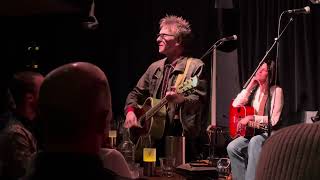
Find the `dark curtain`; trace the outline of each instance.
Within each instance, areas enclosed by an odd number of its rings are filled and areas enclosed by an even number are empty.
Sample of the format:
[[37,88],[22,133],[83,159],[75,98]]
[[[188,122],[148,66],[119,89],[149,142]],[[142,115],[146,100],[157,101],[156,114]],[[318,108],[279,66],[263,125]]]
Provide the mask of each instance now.
[[[165,0],[119,1],[112,5],[108,1],[96,0],[97,14],[102,33],[100,37],[103,42],[100,53],[100,61],[110,78],[113,97],[114,112],[116,116],[123,115],[123,109],[126,97],[129,92],[135,85],[150,64],[163,57],[158,52],[156,40],[156,35],[159,31],[159,20],[167,14],[181,16],[188,20],[191,24],[192,30],[194,34],[194,42],[192,54],[195,57],[200,58],[211,45],[217,40],[222,37],[237,34],[238,30],[238,11],[230,9],[219,9],[215,8],[215,0],[204,0],[196,2],[181,0]],[[220,48],[225,51],[230,51],[235,49],[238,44],[228,42]],[[208,56],[203,59],[209,72],[211,57]]]
[[[118,1],[95,0],[95,14],[99,23],[98,29],[92,31],[83,28],[82,24],[87,14],[89,0],[79,0],[80,5],[84,4],[80,12],[74,10],[74,8],[66,9],[64,5],[52,6],[48,4],[37,4],[37,1],[30,1],[29,5],[23,6],[13,3],[3,3],[0,10],[0,19],[4,26],[0,30],[0,37],[3,41],[0,52],[2,61],[10,63],[10,68],[1,65],[1,72],[10,77],[14,71],[27,69],[26,65],[34,61],[40,66],[37,70],[45,74],[60,65],[73,61],[87,61],[96,64],[107,74],[111,86],[114,117],[123,116],[123,109],[126,97],[150,64],[163,57],[157,52],[156,35],[159,31],[159,20],[167,14],[172,15],[182,16],[190,22],[195,37],[192,55],[199,58],[205,53],[210,46],[220,38],[239,33],[239,9],[222,9],[226,7],[217,7],[217,4],[226,4],[213,0],[204,0],[195,2],[182,0],[152,0],[132,1],[128,0]],[[225,43],[219,50],[232,52],[239,45],[234,41]],[[209,55],[203,59],[206,65],[206,71],[210,72],[211,59]],[[59,3],[65,2],[72,7],[78,7],[76,0],[63,0]],[[28,47],[40,46],[40,51],[29,51]],[[230,0],[227,7],[230,8],[232,4]],[[0,76],[6,79],[8,77]],[[208,81],[210,76],[208,73]]]
[[[96,15],[99,21],[99,28],[91,32],[82,29],[77,21],[82,21],[83,19],[70,10],[58,15],[50,11],[50,15],[44,12],[46,8],[41,8],[41,14],[31,16],[26,13],[30,11],[17,11],[11,10],[9,15],[17,15],[17,17],[9,17],[5,14],[6,4],[2,4],[1,19],[3,26],[1,30],[1,54],[2,64],[1,68],[2,88],[5,84],[5,80],[11,73],[20,69],[34,59],[40,64],[39,71],[46,73],[56,66],[75,60],[83,60],[95,63],[105,71],[109,78],[113,95],[113,104],[115,116],[123,114],[123,108],[126,96],[149,65],[161,57],[158,53],[155,37],[159,30],[158,25],[159,20],[167,14],[171,14],[186,17],[191,23],[195,37],[193,56],[199,57],[218,39],[229,35],[237,34],[239,38],[238,44],[234,42],[227,42],[219,49],[223,51],[231,51],[238,47],[239,59],[240,83],[245,83],[264,55],[273,43],[277,33],[278,20],[282,11],[289,9],[301,8],[307,5],[311,6],[311,14],[307,15],[301,14],[293,16],[294,20],[287,28],[280,40],[278,66],[280,84],[283,88],[285,97],[284,124],[291,124],[296,123],[300,112],[307,110],[316,110],[320,101],[318,93],[320,84],[317,72],[319,68],[320,48],[319,31],[320,5],[315,5],[307,0],[235,0],[226,2],[211,0],[196,1],[172,0],[113,1],[96,0]],[[40,46],[40,51],[32,55],[26,50],[29,46],[33,46],[33,42]],[[211,60],[209,56],[203,59],[208,69],[210,66]],[[282,19],[282,29],[290,17],[286,14]],[[215,7],[220,4],[229,8],[233,5],[234,9],[222,9],[225,7]],[[276,47],[271,52],[271,58],[275,58]],[[18,10],[24,9],[29,6],[19,6]],[[9,62],[5,67],[4,62]],[[11,3],[13,8],[15,3]]]
[[[314,5],[306,0],[238,0],[240,13],[240,48],[239,55],[240,79],[243,86],[260,61],[274,42],[274,38],[277,37],[278,20],[280,15],[284,10],[302,8],[308,5],[311,9],[311,14],[287,15],[282,16],[281,27],[282,30],[291,16],[294,20],[283,34],[279,42],[278,75],[280,81],[280,85],[283,89],[285,98],[282,124],[287,125],[293,124],[299,122],[299,117],[302,111],[312,110],[316,110],[320,104],[319,90],[320,82],[317,71],[320,67],[320,33],[320,9],[319,5]],[[276,45],[271,52],[269,58],[275,59],[276,55]]]

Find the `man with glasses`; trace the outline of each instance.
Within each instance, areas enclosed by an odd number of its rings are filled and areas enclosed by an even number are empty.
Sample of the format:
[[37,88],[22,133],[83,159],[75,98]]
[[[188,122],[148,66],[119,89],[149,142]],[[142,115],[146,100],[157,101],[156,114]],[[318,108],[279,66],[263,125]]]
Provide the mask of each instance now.
[[[159,52],[166,57],[151,64],[132,91],[128,94],[125,107],[126,118],[124,126],[127,128],[138,126],[137,117],[134,110],[149,97],[160,99],[166,98],[168,102],[166,106],[166,115],[164,133],[161,139],[153,143],[157,145],[157,157],[164,156],[164,144],[165,136],[186,136],[186,161],[190,160],[196,155],[194,143],[200,132],[201,119],[203,106],[206,94],[206,82],[203,78],[203,73],[204,63],[199,59],[188,56],[188,52],[190,48],[192,34],[189,22],[180,17],[168,15],[160,20],[160,31],[156,39],[159,47]],[[179,74],[185,74],[185,80],[195,76],[199,77],[199,84],[191,94],[185,95],[176,93],[174,89],[177,78]]]

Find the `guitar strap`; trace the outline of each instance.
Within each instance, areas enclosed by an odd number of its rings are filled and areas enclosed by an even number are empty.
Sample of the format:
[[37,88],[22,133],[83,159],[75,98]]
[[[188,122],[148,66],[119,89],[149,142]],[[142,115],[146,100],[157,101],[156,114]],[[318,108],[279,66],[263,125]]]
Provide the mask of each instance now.
[[188,58],[186,64],[185,69],[183,74],[179,74],[176,80],[175,85],[174,87],[176,88],[182,83],[183,83],[186,78],[186,75],[190,66],[191,62],[191,60],[192,59]]
[[[191,59],[189,58],[188,57],[186,64],[185,69],[183,74],[179,74],[175,82],[175,89],[177,89],[180,84],[183,83],[186,78],[187,73],[189,69],[191,63]],[[174,115],[174,119],[179,119],[179,113]]]

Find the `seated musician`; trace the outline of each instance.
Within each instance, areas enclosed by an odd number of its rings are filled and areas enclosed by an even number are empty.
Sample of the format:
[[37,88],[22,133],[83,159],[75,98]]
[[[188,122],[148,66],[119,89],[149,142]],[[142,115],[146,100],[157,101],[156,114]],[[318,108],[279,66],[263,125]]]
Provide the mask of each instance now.
[[[284,102],[283,93],[282,89],[275,83],[275,65],[273,61],[268,61],[262,64],[250,82],[248,86],[239,93],[233,102],[232,107],[240,107],[246,105],[251,105],[254,110],[254,115],[247,116],[239,121],[240,124],[246,126],[252,126],[256,127],[260,125],[268,125],[268,110],[270,114],[270,122],[273,127],[278,123],[282,110]],[[262,146],[269,134],[256,128],[253,137],[242,136],[238,137],[229,143],[227,147],[227,151],[231,162],[232,178],[238,180],[254,180],[256,167],[258,161]],[[270,79],[270,96],[268,96],[269,86],[268,80]]]
[[[191,156],[195,154],[194,149],[195,149],[194,144],[195,138],[200,134],[201,115],[206,93],[205,81],[202,81],[204,64],[200,59],[192,58],[187,55],[191,34],[190,24],[184,19],[180,17],[168,15],[160,20],[160,31],[156,40],[159,47],[159,53],[164,55],[166,57],[151,64],[132,91],[128,94],[125,107],[126,118],[124,127],[129,128],[138,126],[139,122],[138,121],[139,117],[135,110],[138,106],[138,104],[142,105],[145,100],[149,97],[160,99],[166,98],[168,102],[166,106],[165,127],[158,127],[165,129],[162,138],[153,143],[157,145],[157,157],[165,156],[164,152],[165,136],[180,136],[183,134],[186,138],[186,160],[190,160]],[[198,75],[200,79],[200,83],[191,94],[187,95],[180,94],[173,90],[172,89],[177,83],[179,75],[183,75],[185,72],[185,80]],[[190,63],[187,71],[188,62]]]

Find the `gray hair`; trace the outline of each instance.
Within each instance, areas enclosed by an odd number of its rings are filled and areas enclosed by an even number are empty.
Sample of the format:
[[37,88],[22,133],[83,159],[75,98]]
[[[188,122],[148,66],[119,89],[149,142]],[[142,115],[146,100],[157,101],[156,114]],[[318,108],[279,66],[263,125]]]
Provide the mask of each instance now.
[[181,17],[180,17],[173,15],[167,15],[159,21],[160,29],[161,29],[164,27],[168,27],[174,34],[177,39],[182,45],[184,47],[188,46],[190,41],[191,41],[192,37],[191,29],[190,24],[189,22]]

